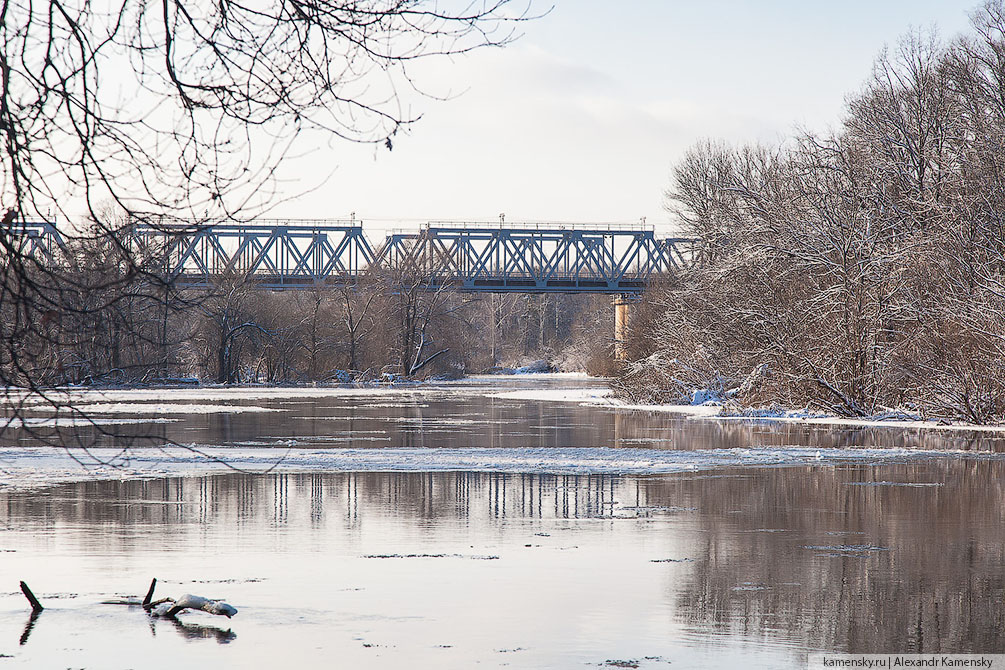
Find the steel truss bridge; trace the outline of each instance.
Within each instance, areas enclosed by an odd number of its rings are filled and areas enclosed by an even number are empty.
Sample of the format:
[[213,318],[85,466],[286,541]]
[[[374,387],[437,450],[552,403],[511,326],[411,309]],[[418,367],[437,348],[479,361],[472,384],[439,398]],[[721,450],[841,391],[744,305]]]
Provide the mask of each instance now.
[[[270,289],[302,289],[324,284],[343,285],[376,273],[400,284],[411,282],[432,290],[442,287],[481,292],[638,294],[656,276],[675,272],[691,261],[693,246],[691,239],[658,237],[651,228],[603,226],[564,227],[545,224],[466,224],[430,223],[416,231],[390,233],[375,246],[365,235],[360,221],[259,221],[247,224],[194,225],[179,223],[129,225],[123,243],[154,263],[152,270],[183,288],[208,288],[223,277],[242,276]],[[4,233],[13,237],[26,254],[56,263],[67,242],[52,223],[17,223]]]

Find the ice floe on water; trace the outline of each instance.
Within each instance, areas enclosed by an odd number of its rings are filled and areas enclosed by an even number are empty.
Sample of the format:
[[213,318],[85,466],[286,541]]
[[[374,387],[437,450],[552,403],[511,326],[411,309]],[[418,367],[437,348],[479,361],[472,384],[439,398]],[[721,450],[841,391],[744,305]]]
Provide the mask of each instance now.
[[356,407],[365,408],[391,408],[404,409],[429,408],[428,404],[413,402],[378,402],[374,403],[367,403],[357,404]]
[[0,430],[24,428],[31,429],[72,427],[79,428],[90,426],[101,426],[173,423],[181,419],[155,417],[143,418],[130,418],[126,417],[102,418],[75,416],[65,416],[63,417],[13,417],[0,419]]
[[279,412],[283,409],[244,405],[196,404],[132,403],[97,403],[78,406],[75,409],[85,416],[96,414],[149,414],[153,415],[172,414],[250,413],[257,412]]
[[396,554],[368,554],[363,556],[363,558],[372,559],[402,559],[425,558],[457,558],[473,560],[498,560],[500,556],[494,555],[475,555],[453,554]]
[[479,420],[443,417],[397,417],[392,420],[398,423],[409,425],[419,425],[426,428],[443,427],[455,427],[490,424],[490,420]]
[[243,387],[202,387],[198,388],[160,388],[138,389],[66,389],[47,391],[44,397],[13,391],[0,395],[0,405],[30,405],[112,403],[124,403],[140,405],[148,403],[218,403],[245,401],[285,401],[347,397],[406,397],[410,394],[438,391],[442,393],[443,388],[427,387]]
[[0,487],[29,487],[87,479],[152,477],[207,474],[226,471],[341,472],[428,472],[461,471],[507,473],[644,475],[695,472],[744,467],[830,466],[853,463],[880,464],[947,458],[1005,458],[999,454],[970,455],[964,452],[925,451],[896,448],[824,449],[801,447],[741,448],[691,451],[597,448],[348,448],[340,449],[209,447],[187,448],[90,449],[86,452],[51,448],[0,448]]
[[607,399],[611,396],[611,389],[606,387],[593,387],[589,388],[526,389],[492,392],[488,393],[489,397],[519,400],[584,403],[597,404],[607,404],[611,402]]
[[882,481],[877,481],[873,482],[850,482],[846,485],[853,486],[880,487],[903,487],[916,488],[941,487],[945,484],[941,482],[904,482]]
[[867,558],[876,555],[876,552],[887,552],[890,548],[872,545],[805,545],[801,548],[819,552],[815,556],[827,558]]
[[[687,405],[644,405],[630,404],[616,398],[602,380],[579,374],[548,373],[516,376],[517,382],[505,376],[474,376],[456,380],[383,386],[268,387],[201,387],[122,389],[87,389],[75,388],[47,391],[44,397],[9,389],[0,395],[0,407],[19,407],[23,410],[49,410],[74,406],[90,414],[195,414],[282,411],[293,407],[298,402],[332,400],[337,404],[358,408],[389,409],[409,407],[426,408],[431,400],[478,396],[516,402],[557,402],[604,407],[613,410],[654,412],[675,414],[691,419],[710,419],[723,422],[790,423],[848,428],[882,428],[1005,433],[1005,426],[984,426],[895,417],[851,418],[824,415],[803,410],[783,410],[775,408],[759,408],[733,411],[714,401]],[[568,385],[545,388],[526,382],[534,380]],[[244,403],[265,403],[267,407]]]

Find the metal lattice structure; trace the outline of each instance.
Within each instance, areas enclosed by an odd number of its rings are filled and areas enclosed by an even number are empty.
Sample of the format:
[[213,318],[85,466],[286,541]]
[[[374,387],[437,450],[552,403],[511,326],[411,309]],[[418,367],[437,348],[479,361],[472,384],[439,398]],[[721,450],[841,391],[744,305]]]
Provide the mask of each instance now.
[[63,238],[54,224],[49,222],[14,222],[6,233],[10,236],[12,245],[21,254],[42,263],[57,263],[61,251],[65,245]]
[[652,230],[626,229],[585,229],[541,227],[444,226],[432,224],[418,232],[389,235],[375,253],[375,263],[400,275],[425,278],[431,287],[449,286],[466,291],[539,293],[549,292],[626,294],[640,292],[653,277],[678,270],[689,261],[691,241],[677,238],[658,238]]
[[[692,240],[657,237],[652,229],[601,227],[560,227],[543,225],[431,224],[417,231],[390,234],[377,246],[371,245],[358,221],[259,221],[253,224],[194,225],[181,223],[135,224],[129,228],[128,243],[151,263],[154,271],[180,287],[208,287],[226,276],[246,277],[270,289],[290,289],[351,283],[367,273],[378,273],[398,282],[419,283],[433,291],[441,287],[484,292],[633,294],[642,291],[653,278],[677,271],[691,261]],[[53,224],[44,224],[19,224],[9,231],[33,254],[40,254],[52,263],[64,241]]]
[[348,283],[367,271],[373,260],[373,253],[361,227],[353,222],[275,222],[248,224],[224,224],[205,226],[162,225],[140,224],[133,227],[133,243],[147,255],[156,258],[165,277],[179,285],[189,287],[209,287],[222,276],[246,276],[267,287],[278,289],[311,287],[319,283]]

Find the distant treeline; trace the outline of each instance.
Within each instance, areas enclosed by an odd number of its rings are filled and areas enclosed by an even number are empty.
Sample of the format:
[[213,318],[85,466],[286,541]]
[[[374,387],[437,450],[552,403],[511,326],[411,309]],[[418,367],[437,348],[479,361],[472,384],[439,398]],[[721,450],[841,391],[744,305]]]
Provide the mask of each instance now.
[[666,206],[678,216],[685,234],[701,239],[697,261],[687,272],[649,291],[634,320],[629,363],[620,381],[624,394],[645,401],[683,401],[697,389],[710,389],[743,405],[809,406],[854,417],[896,411],[980,422],[1005,421],[1005,9],[997,0],[975,12],[970,33],[947,44],[934,36],[912,32],[880,55],[862,92],[850,97],[842,127],[829,134],[800,133],[778,146],[730,146],[709,140],[692,147],[674,168]]

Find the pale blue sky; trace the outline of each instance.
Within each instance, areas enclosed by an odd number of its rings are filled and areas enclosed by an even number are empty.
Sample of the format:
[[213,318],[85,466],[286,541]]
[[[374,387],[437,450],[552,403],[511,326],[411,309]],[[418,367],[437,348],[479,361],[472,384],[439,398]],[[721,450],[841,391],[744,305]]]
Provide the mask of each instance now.
[[691,143],[708,136],[736,141],[778,141],[797,125],[821,130],[840,122],[845,97],[861,88],[879,51],[910,29],[936,26],[945,39],[966,30],[975,2],[951,0],[804,2],[789,0],[747,2],[556,0],[550,15],[523,26],[523,37],[514,45],[420,68],[417,79],[432,93],[454,95],[449,101],[412,100],[424,118],[395,143],[394,152],[335,142],[285,166],[283,192],[301,192],[330,172],[331,176],[318,190],[275,207],[275,216],[341,217],[353,212],[376,228],[403,226],[431,219],[494,220],[504,211],[508,220],[634,222],[643,217],[662,228],[671,223],[661,204],[671,165]]

